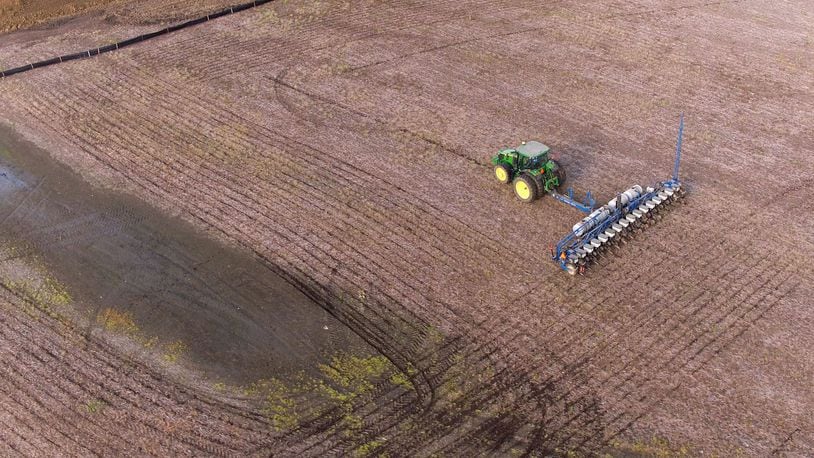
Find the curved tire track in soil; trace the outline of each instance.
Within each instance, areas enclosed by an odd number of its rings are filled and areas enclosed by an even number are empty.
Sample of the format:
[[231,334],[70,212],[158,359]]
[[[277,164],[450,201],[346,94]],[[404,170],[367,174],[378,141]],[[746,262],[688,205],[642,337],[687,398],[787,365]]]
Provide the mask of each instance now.
[[[97,131],[89,132],[87,132],[87,134],[94,135],[98,135],[99,133],[98,129]],[[163,159],[159,157],[154,158],[159,161],[163,161]],[[89,94],[87,94],[86,93],[85,98],[89,97]],[[155,174],[159,174],[157,170]],[[198,181],[204,181],[202,180],[195,180]]]
[[[111,447],[111,452],[131,450],[147,441],[152,444],[157,438],[162,449],[187,454],[187,448],[220,455],[239,452],[251,444],[239,438],[268,434],[267,425],[256,419],[247,424],[245,406],[237,418],[227,403],[206,401],[198,395],[191,395],[161,380],[161,376],[138,364],[125,360],[111,361],[113,350],[90,336],[83,347],[81,337],[73,340],[60,330],[63,324],[39,313],[33,322],[30,316],[18,317],[19,312],[9,308],[20,300],[6,290],[2,294],[2,335],[20,342],[38,342],[34,345],[19,345],[15,352],[15,360],[29,361],[24,367],[4,366],[5,380],[14,384],[13,399],[25,392],[25,411],[44,413],[35,424],[49,426],[39,433],[48,438],[51,427],[56,434],[63,434],[64,439],[50,439],[51,445],[42,450],[64,450],[66,443],[98,433],[101,443]],[[180,421],[182,410],[192,414],[182,422],[183,431],[173,435],[162,426],[161,417],[177,417]],[[101,399],[105,404],[101,416],[84,410],[83,403],[91,399]],[[41,382],[50,381],[50,390],[35,389],[40,383],[32,383],[32,375]],[[105,411],[122,412],[122,418],[111,418]],[[70,418],[54,416],[58,412],[70,413]],[[54,403],[62,406],[55,411]],[[123,422],[131,423],[126,429]],[[39,406],[29,411],[31,405]]]

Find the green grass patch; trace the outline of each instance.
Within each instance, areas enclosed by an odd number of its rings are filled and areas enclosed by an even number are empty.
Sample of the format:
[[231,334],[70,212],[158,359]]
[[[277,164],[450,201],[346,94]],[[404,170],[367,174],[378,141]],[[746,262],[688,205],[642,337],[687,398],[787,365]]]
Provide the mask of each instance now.
[[163,355],[163,359],[168,362],[174,363],[188,350],[188,346],[183,342],[179,340],[168,344],[165,348],[165,352]]
[[261,382],[261,386],[255,386],[255,390],[261,390],[264,394],[264,401],[263,414],[270,420],[272,428],[278,431],[289,430],[296,428],[299,424],[299,418],[296,407],[296,402],[293,396],[296,392],[282,382],[276,379]]
[[[320,376],[308,376],[301,374],[287,381],[273,379],[256,382],[243,390],[243,395],[261,398],[263,404],[262,411],[269,421],[272,428],[277,431],[292,430],[299,426],[301,418],[312,418],[328,415],[334,416],[337,420],[335,427],[347,437],[354,437],[364,426],[364,419],[356,412],[359,405],[364,403],[363,397],[371,393],[379,383],[395,380],[400,386],[413,387],[407,375],[397,371],[390,361],[382,356],[364,357],[341,353],[332,356],[327,363],[318,365]],[[303,405],[298,405],[298,399],[308,399]]]
[[398,372],[393,374],[390,378],[390,382],[395,385],[400,386],[406,389],[411,390],[416,390],[410,378],[403,372]]
[[373,440],[359,446],[354,452],[354,456],[359,457],[365,457],[369,456],[384,445],[384,440]]
[[101,412],[107,405],[103,400],[93,399],[89,401],[83,406],[88,413],[93,414]]
[[97,323],[109,332],[131,336],[136,335],[140,330],[136,324],[132,313],[125,311],[121,311],[111,308],[104,308],[97,316]]
[[616,451],[635,456],[644,456],[658,458],[681,458],[694,455],[688,446],[684,445],[676,445],[669,442],[668,440],[654,436],[648,440],[638,440],[632,443],[620,441],[615,441],[611,443],[612,448]]
[[384,356],[364,357],[343,354],[332,357],[330,364],[319,364],[319,369],[328,380],[337,386],[337,391],[341,392],[338,398],[355,397],[367,393],[373,389],[373,380],[381,377],[388,369],[392,368],[391,363]]
[[67,306],[72,303],[72,297],[61,283],[54,279],[43,274],[43,276],[34,278],[27,278],[14,280],[10,279],[3,279],[1,283],[5,287],[15,293],[27,299],[34,306],[29,310],[25,311],[30,314],[35,312],[33,307],[55,318],[59,316],[56,312],[56,309]]

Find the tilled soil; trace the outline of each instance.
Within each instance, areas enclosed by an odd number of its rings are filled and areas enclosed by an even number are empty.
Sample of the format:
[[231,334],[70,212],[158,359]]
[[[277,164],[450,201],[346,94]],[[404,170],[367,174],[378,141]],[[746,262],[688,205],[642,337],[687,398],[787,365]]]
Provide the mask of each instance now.
[[193,16],[207,13],[235,3],[222,0],[209,0],[192,2],[186,1],[170,1],[160,2],[149,0],[131,1],[109,0],[3,0],[0,3],[0,33],[47,26],[56,22],[84,14],[104,12],[107,20],[118,23],[139,24],[160,23],[185,19]]
[[[269,268],[317,301],[409,375],[412,389],[383,385],[353,402],[353,435],[332,420],[308,415],[311,398],[301,397],[298,428],[273,445],[274,450],[311,455],[346,452],[432,455],[521,454],[582,452],[805,456],[814,446],[811,296],[814,247],[803,197],[811,184],[812,41],[808,27],[814,13],[807,2],[573,2],[481,2],[280,2],[113,54],[0,81],[1,118],[95,184],[120,188],[186,219],[228,243],[253,252]],[[487,157],[501,147],[534,137],[552,145],[578,191],[592,190],[605,200],[634,183],[648,184],[669,176],[679,111],[686,113],[687,131],[681,174],[688,190],[686,201],[582,277],[570,278],[548,259],[549,248],[581,215],[549,198],[524,206],[493,180]],[[156,451],[168,446],[160,431],[149,431]],[[245,440],[238,431],[223,444]],[[21,448],[34,439],[17,438]]]
[[0,4],[0,33],[27,28],[79,13],[87,10],[105,6],[112,2],[109,0],[105,1],[91,0],[59,1],[40,0],[36,1],[2,0]]
[[3,455],[46,456],[56,453],[75,456],[138,454],[160,455],[202,453],[224,455],[262,450],[274,443],[264,416],[245,402],[219,399],[175,383],[168,383],[162,374],[118,354],[119,350],[94,339],[85,340],[65,331],[64,324],[45,315],[32,316],[21,312],[21,300],[3,291],[0,312],[2,392],[0,396],[0,414]]
[[133,37],[152,32],[172,24],[218,11],[237,2],[227,0],[181,1],[129,0],[88,0],[66,1],[62,0],[12,1],[0,0],[0,69],[5,70],[56,57],[105,46]]

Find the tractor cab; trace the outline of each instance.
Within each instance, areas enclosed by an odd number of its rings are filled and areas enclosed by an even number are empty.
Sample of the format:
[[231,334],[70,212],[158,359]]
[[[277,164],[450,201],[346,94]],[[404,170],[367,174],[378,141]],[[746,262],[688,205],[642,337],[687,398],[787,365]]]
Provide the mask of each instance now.
[[497,156],[493,157],[492,162],[496,165],[500,163],[510,167],[514,172],[535,168],[540,168],[548,161],[549,147],[537,141],[529,141],[516,148],[509,148],[500,151]]
[[527,159],[529,165],[527,168],[539,167],[547,161],[550,150],[549,147],[537,141],[529,141],[524,143],[516,149],[520,155]]

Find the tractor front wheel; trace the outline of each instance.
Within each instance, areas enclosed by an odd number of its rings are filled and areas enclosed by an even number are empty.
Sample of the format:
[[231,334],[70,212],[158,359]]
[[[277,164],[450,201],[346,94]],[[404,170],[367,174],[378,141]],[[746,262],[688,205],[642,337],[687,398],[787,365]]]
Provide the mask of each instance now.
[[505,184],[509,183],[511,179],[511,172],[508,166],[503,164],[499,164],[494,168],[494,173],[496,178],[500,183]]
[[513,187],[516,195],[522,202],[529,203],[535,200],[538,196],[538,191],[537,186],[533,177],[527,174],[523,174],[515,179],[513,182]]

